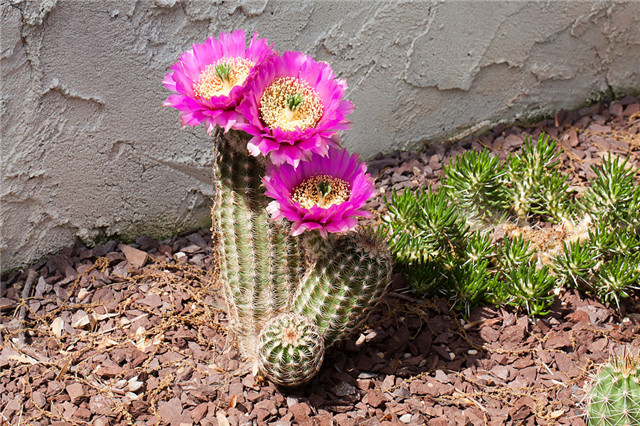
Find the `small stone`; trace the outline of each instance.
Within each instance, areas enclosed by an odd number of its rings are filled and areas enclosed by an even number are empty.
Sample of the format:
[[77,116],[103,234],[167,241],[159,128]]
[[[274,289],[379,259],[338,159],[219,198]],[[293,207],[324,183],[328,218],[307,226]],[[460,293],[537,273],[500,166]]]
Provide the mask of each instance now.
[[564,347],[572,347],[571,342],[568,336],[565,334],[553,331],[547,335],[545,343],[545,349],[558,349]]
[[82,399],[86,397],[83,385],[80,383],[74,383],[66,386],[66,392],[69,394],[72,404],[78,404]]
[[404,414],[398,419],[402,422],[407,424],[411,422],[412,415],[410,414]]
[[89,409],[94,413],[100,415],[107,415],[112,414],[114,407],[114,402],[110,399],[103,395],[99,394],[91,397],[89,404]]
[[229,395],[231,396],[236,395],[234,396],[239,397],[243,395],[243,391],[244,387],[242,383],[233,383],[229,385]]
[[191,411],[191,416],[195,424],[201,421],[205,416],[207,412],[208,408],[208,403],[205,402],[200,404]]
[[179,419],[182,415],[183,408],[179,398],[175,397],[167,401],[163,401],[158,403],[158,407],[157,412],[160,417],[164,422],[171,423]]
[[382,393],[378,391],[374,390],[369,390],[363,400],[365,403],[374,408],[380,407],[385,401],[386,403],[386,399]]
[[36,406],[43,408],[46,404],[47,402],[45,396],[39,391],[34,391],[32,394],[32,398]]
[[308,404],[304,403],[298,403],[294,404],[289,408],[294,417],[297,422],[302,423],[308,420],[311,413],[311,410]]
[[346,382],[342,382],[335,386],[333,390],[336,396],[341,397],[354,394],[357,390],[355,387],[350,384]]
[[294,405],[298,403],[298,399],[294,397],[286,397],[287,408],[288,406],[289,408]]
[[140,250],[125,244],[120,244],[118,247],[124,254],[128,262],[132,265],[138,267],[142,267],[146,263],[148,256],[146,252]]
[[449,377],[441,370],[437,370],[435,374],[435,379],[442,383],[449,383],[450,381]]

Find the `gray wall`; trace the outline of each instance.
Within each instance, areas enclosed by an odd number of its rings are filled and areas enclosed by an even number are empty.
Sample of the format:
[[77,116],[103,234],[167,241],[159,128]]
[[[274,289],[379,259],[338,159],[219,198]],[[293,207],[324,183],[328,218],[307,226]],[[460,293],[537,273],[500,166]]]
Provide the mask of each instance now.
[[278,50],[297,49],[331,63],[337,74],[349,81],[348,97],[356,104],[352,128],[343,138],[347,147],[369,157],[380,151],[419,147],[422,142],[456,134],[474,125],[579,106],[596,94],[634,92],[640,87],[640,2],[517,1],[511,2],[412,1],[242,1],[168,0],[125,2],[39,0],[27,2],[1,0],[2,37],[1,54],[2,174],[0,178],[1,266],[4,270],[24,264],[73,243],[76,237],[88,242],[113,234],[131,238],[144,233],[158,236],[206,223],[212,188],[210,183],[211,145],[203,128],[180,130],[175,109],[160,107],[168,93],[160,81],[181,52],[210,35],[241,28],[270,39]]

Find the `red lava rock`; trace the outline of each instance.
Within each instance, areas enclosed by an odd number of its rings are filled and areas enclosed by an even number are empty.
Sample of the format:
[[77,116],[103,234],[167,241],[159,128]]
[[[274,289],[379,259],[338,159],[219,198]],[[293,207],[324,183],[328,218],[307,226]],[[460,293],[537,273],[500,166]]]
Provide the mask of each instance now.
[[102,415],[106,415],[113,414],[114,410],[114,404],[113,400],[101,394],[91,396],[89,403],[89,409],[95,414]]
[[84,407],[79,407],[75,412],[72,417],[77,420],[86,421],[90,419],[92,415],[92,413],[88,408]]
[[547,336],[545,343],[545,349],[557,349],[565,347],[571,347],[572,345],[570,340],[567,335],[558,332],[552,331]]
[[172,398],[171,400],[159,402],[157,412],[160,417],[164,422],[169,423],[173,423],[177,420],[179,420],[182,415],[183,408],[179,398]]
[[297,422],[301,423],[307,421],[308,421],[311,410],[308,404],[304,403],[296,403],[289,407],[290,412],[292,413]]
[[563,372],[567,372],[574,367],[574,363],[572,359],[565,353],[561,352],[558,352],[554,354],[554,357],[559,370]]
[[77,404],[87,396],[85,392],[84,386],[80,383],[74,383],[66,386],[66,391],[69,395],[73,404]]
[[374,390],[369,390],[362,401],[374,408],[378,408],[382,406],[387,400],[381,392]]
[[148,295],[142,299],[137,301],[138,303],[146,305],[151,308],[156,308],[161,306],[163,302],[162,303],[162,299],[159,295],[155,294],[150,294]]
[[625,116],[630,116],[640,111],[640,104],[638,103],[631,103],[625,107],[623,114]]
[[274,401],[270,399],[266,399],[259,402],[254,405],[254,408],[259,408],[263,409],[268,413],[272,415],[274,415],[277,413],[277,409],[276,405]]
[[229,396],[233,396],[234,395],[238,397],[242,396],[244,387],[243,387],[242,383],[233,383],[229,385]]
[[194,423],[198,423],[199,422],[206,416],[208,408],[208,403],[201,403],[191,411],[191,419],[192,417]]
[[589,314],[583,310],[578,310],[574,312],[573,312],[566,316],[567,320],[578,323],[579,322],[591,322],[591,320]]
[[499,331],[490,326],[485,326],[481,328],[480,333],[480,338],[488,343],[492,343],[497,341],[500,337],[501,335]]
[[44,395],[39,391],[34,391],[32,394],[32,398],[34,402],[38,407],[43,408],[44,408],[47,402]]
[[496,366],[490,370],[493,374],[501,379],[506,381],[512,374],[512,368],[505,366]]
[[129,263],[137,267],[142,267],[147,262],[148,256],[146,252],[137,249],[128,245],[120,244],[118,247],[124,254]]

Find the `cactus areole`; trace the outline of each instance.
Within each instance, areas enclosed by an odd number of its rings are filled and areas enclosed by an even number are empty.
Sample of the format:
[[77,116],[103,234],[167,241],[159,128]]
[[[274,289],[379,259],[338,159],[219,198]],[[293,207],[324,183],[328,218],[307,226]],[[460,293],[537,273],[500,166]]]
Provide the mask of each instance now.
[[354,107],[343,98],[347,83],[336,78],[329,64],[318,62],[299,52],[285,52],[281,57],[255,34],[246,48],[243,31],[211,38],[182,55],[165,78],[166,87],[175,92],[164,104],[179,109],[182,126],[204,123],[214,140],[213,180],[215,188],[212,218],[218,263],[228,309],[229,327],[244,358],[254,362],[265,377],[279,385],[296,386],[311,380],[320,370],[326,349],[346,336],[363,323],[391,281],[391,253],[374,231],[357,228],[357,218],[371,216],[363,205],[375,192],[372,179],[360,159],[342,149],[335,131],[348,129],[346,117]]

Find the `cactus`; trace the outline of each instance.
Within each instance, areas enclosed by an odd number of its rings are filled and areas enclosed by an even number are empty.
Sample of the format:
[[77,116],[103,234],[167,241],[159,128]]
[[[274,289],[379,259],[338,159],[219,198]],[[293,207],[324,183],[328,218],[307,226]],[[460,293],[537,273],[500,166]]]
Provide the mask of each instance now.
[[258,357],[258,364],[260,371],[276,384],[287,386],[297,386],[311,379],[318,371],[322,364],[324,356],[324,340],[316,325],[307,317],[294,313],[289,312],[277,316],[269,320],[264,326],[259,336],[257,349]]
[[360,230],[340,235],[332,234],[325,240],[316,233],[303,236],[303,243],[289,235],[289,225],[284,221],[275,222],[269,219],[266,207],[268,202],[263,191],[261,178],[265,171],[264,160],[250,156],[246,150],[247,134],[234,131],[224,133],[217,131],[215,135],[215,152],[214,181],[216,188],[212,210],[213,230],[217,240],[217,253],[228,309],[231,330],[236,338],[243,357],[257,362],[260,372],[275,383],[288,386],[298,385],[312,378],[320,368],[324,355],[324,349],[338,341],[363,322],[390,282],[392,267],[390,254],[385,244],[370,230]]
[[224,135],[219,129],[215,135],[216,155],[214,170],[215,197],[212,209],[213,231],[217,238],[217,248],[222,280],[224,284],[232,333],[236,336],[242,355],[246,358],[255,358],[255,350],[260,330],[266,321],[287,309],[290,295],[299,280],[301,264],[297,240],[289,235],[288,225],[283,222],[272,222],[265,209],[268,202],[261,187],[265,168],[263,160],[250,156],[246,150],[247,137],[244,133],[231,131]]
[[[349,129],[347,117],[354,105],[344,98],[347,83],[337,77],[326,62],[318,62],[302,52],[287,51],[280,55],[263,39],[254,34],[247,46],[244,30],[212,37],[184,52],[162,81],[172,93],[162,105],[177,108],[182,126],[204,124],[214,139],[214,201],[211,214],[218,266],[227,305],[230,333],[236,340],[242,357],[257,364],[258,369],[274,382],[283,385],[297,385],[309,380],[320,369],[326,344],[335,342],[365,318],[372,301],[376,302],[390,281],[391,259],[383,245],[370,234],[356,233],[319,242],[322,250],[305,252],[297,236],[304,233],[327,238],[328,233],[346,232],[357,227],[357,217],[370,217],[363,204],[375,194],[373,180],[358,156],[343,149],[336,131]],[[328,286],[324,293],[319,285]]]
[[330,235],[327,242],[316,236],[307,237],[303,243],[307,253],[313,253],[309,256],[311,264],[293,298],[292,311],[307,317],[317,325],[320,333],[324,336],[326,347],[331,346],[360,325],[366,318],[371,309],[378,301],[391,280],[392,267],[390,254],[382,240],[369,229],[360,229],[346,234]]
[[640,358],[625,354],[615,358],[609,363],[604,365],[587,388],[587,416],[589,425],[600,426],[605,426],[615,425],[628,426],[640,424]]

